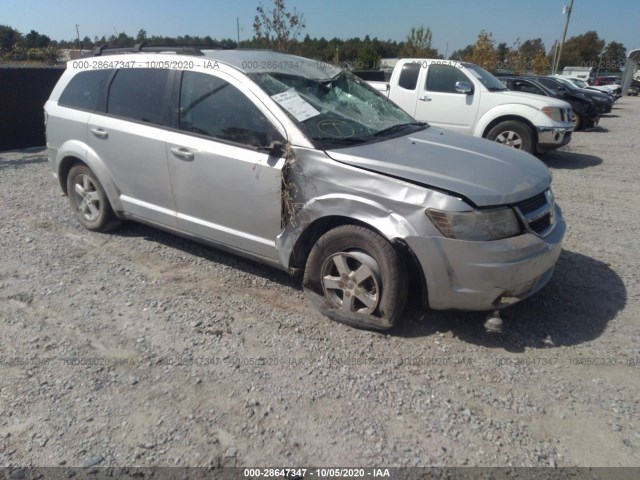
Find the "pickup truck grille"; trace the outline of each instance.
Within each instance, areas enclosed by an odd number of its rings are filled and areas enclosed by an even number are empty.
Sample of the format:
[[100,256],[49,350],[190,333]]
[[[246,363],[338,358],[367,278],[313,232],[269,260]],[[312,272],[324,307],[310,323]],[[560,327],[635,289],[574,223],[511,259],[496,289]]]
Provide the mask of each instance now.
[[516,211],[525,225],[528,231],[537,235],[543,237],[549,234],[555,224],[555,202],[552,194],[550,190],[546,191],[528,199],[520,202],[514,205]]

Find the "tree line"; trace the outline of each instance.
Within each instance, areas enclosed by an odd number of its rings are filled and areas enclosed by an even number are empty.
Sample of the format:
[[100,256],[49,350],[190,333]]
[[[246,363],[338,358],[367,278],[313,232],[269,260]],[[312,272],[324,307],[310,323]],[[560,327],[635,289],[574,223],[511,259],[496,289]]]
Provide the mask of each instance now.
[[[384,58],[445,58],[438,50],[432,47],[432,32],[427,26],[412,27],[403,41],[372,39],[368,35],[363,38],[338,39],[312,38],[307,34],[302,40],[298,39],[305,27],[304,16],[295,10],[288,11],[283,0],[272,0],[271,9],[259,2],[253,24],[254,34],[252,38],[238,42],[232,39],[215,39],[208,35],[203,37],[186,35],[175,37],[149,35],[144,29],[140,29],[135,37],[123,32],[110,36],[54,41],[32,29],[26,36],[9,26],[0,25],[0,59],[4,62],[23,62],[56,63],[61,49],[93,49],[102,45],[129,47],[142,43],[162,45],[193,44],[215,49],[249,48],[270,48],[306,57],[360,69],[377,69]],[[541,39],[516,40],[511,46],[506,43],[496,43],[491,33],[482,30],[475,43],[450,54],[449,59],[468,61],[475,63],[494,73],[502,71],[513,73],[549,73],[554,60],[555,46],[547,50]],[[613,41],[606,44],[594,30],[569,38],[565,43],[559,65],[561,70],[564,66],[590,66],[612,72],[622,71],[626,57],[626,48],[621,43]]]

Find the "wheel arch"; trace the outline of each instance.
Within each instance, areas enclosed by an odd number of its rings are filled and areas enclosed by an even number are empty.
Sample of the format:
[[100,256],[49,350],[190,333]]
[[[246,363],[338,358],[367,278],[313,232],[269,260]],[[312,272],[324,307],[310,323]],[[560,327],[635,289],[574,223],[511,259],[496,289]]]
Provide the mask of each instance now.
[[119,193],[107,168],[95,153],[86,147],[79,149],[77,145],[67,145],[68,148],[60,150],[57,161],[57,177],[63,192],[68,196],[67,187],[67,180],[70,170],[76,165],[85,165],[93,172],[102,186],[113,210],[118,215],[123,209],[119,199]]
[[514,121],[522,123],[528,127],[531,132],[534,143],[533,147],[537,147],[538,141],[537,129],[531,121],[524,117],[517,115],[505,115],[496,118],[490,121],[482,131],[482,138],[486,138],[489,132],[497,125],[503,122],[510,121]]
[[311,250],[320,237],[334,228],[345,225],[354,225],[369,229],[387,240],[396,250],[406,269],[408,277],[419,281],[422,304],[428,307],[428,291],[425,274],[416,254],[407,243],[401,237],[390,238],[382,231],[370,222],[355,218],[342,215],[331,215],[316,219],[307,226],[297,238],[289,257],[289,270],[298,273],[303,273],[307,259]]

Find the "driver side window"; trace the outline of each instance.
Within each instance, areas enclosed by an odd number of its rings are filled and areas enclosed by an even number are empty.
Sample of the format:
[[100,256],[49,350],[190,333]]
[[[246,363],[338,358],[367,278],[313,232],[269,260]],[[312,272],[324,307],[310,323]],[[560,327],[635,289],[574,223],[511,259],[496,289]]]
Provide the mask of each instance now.
[[184,131],[238,144],[251,147],[266,147],[273,141],[281,141],[285,140],[258,108],[238,89],[219,77],[202,73],[185,71],[182,78],[180,93],[179,128]]
[[455,87],[456,82],[461,81],[472,83],[460,69],[454,66],[438,64],[431,64],[429,67],[426,83],[426,90],[434,92],[457,93]]

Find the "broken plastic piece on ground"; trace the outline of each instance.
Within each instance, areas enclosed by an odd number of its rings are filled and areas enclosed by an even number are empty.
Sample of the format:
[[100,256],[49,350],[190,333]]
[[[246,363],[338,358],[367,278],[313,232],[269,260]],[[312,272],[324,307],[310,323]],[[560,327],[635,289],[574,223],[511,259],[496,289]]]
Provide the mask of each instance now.
[[484,324],[485,330],[492,333],[503,333],[503,321],[498,310],[494,310],[488,317]]

